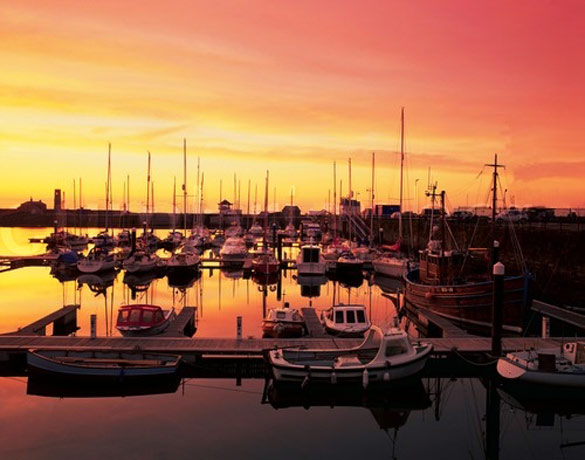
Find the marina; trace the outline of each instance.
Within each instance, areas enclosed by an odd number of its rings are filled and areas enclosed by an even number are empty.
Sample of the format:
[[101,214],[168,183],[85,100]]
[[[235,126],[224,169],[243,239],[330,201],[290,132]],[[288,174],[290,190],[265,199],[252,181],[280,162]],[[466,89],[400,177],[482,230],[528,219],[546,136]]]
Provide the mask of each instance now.
[[575,2],[404,2],[374,0],[363,2],[254,0],[250,2],[65,2],[20,2],[4,5],[0,17],[2,71],[0,75],[0,322],[0,457],[13,460],[110,459],[391,459],[582,460],[585,455],[585,220],[583,142],[584,5]]

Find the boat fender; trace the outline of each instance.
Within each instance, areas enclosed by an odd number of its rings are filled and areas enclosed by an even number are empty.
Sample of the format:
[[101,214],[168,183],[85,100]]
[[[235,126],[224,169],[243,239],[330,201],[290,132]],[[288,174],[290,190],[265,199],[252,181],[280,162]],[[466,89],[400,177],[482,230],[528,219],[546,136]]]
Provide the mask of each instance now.
[[574,344],[572,343],[565,343],[563,347],[565,352],[569,353],[573,352]]
[[331,384],[336,384],[337,382],[337,377],[335,372],[333,369],[331,376]]
[[369,374],[367,369],[364,369],[362,376],[362,384],[364,389],[366,389],[368,387],[369,383]]
[[433,293],[431,291],[427,291],[425,294],[425,298],[428,299],[432,299],[433,297]]
[[309,382],[311,374],[311,370],[309,365],[305,365],[305,369],[307,373],[307,374],[303,380],[302,384],[301,385],[302,389],[305,389]]
[[389,382],[390,380],[390,373],[388,372],[384,372],[383,377],[383,381],[385,382]]

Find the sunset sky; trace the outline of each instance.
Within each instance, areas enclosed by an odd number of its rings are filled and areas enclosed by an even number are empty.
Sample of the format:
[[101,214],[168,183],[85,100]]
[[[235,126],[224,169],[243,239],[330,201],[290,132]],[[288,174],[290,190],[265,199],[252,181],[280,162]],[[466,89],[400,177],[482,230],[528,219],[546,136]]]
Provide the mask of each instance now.
[[585,3],[579,0],[469,2],[465,0],[435,1],[205,1],[33,1],[21,0],[0,6],[0,159],[0,207],[12,207],[31,197],[51,203],[53,188],[64,188],[71,206],[73,179],[83,178],[84,206],[103,208],[108,141],[112,143],[114,208],[120,209],[125,175],[131,176],[131,210],[144,209],[147,150],[152,153],[156,208],[171,210],[173,176],[182,181],[182,139],[187,138],[190,195],[194,194],[197,156],[205,173],[204,203],[210,211],[219,199],[219,182],[223,179],[223,196],[232,199],[234,172],[241,182],[242,204],[246,203],[248,180],[258,185],[260,204],[266,168],[271,173],[270,202],[276,185],[278,207],[287,203],[294,185],[296,202],[305,210],[325,208],[332,183],[332,162],[337,160],[339,177],[347,194],[347,158],[352,157],[354,190],[362,201],[370,192],[370,153],[376,151],[376,192],[378,202],[396,202],[398,195],[399,108],[406,110],[407,207],[414,205],[414,185],[417,178],[420,208],[429,166],[440,189],[446,189],[451,206],[487,203],[488,171],[480,172],[496,152],[506,167],[502,181],[510,203],[585,208]]

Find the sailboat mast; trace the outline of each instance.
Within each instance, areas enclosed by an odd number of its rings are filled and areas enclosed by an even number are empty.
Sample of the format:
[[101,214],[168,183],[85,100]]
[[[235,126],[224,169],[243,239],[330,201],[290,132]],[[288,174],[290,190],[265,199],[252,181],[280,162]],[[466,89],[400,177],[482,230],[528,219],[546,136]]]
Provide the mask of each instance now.
[[371,197],[371,201],[370,224],[370,247],[373,243],[373,233],[374,211],[374,198],[375,176],[375,152],[372,152],[372,164]]
[[173,219],[172,224],[173,222],[173,228],[172,232],[174,233],[176,229],[176,176],[174,177],[173,194]]
[[399,204],[399,241],[403,240],[402,239],[402,223],[403,201],[403,178],[404,156],[404,107],[402,107],[401,112],[401,129],[400,152],[401,159],[400,166],[400,181]]
[[[197,214],[201,213],[200,204],[200,196],[201,192],[200,185],[200,157],[198,157],[197,160],[197,191],[195,199],[196,199],[195,209],[197,210]],[[193,222],[192,229],[195,225],[195,223]]]
[[352,235],[352,220],[353,216],[352,195],[352,186],[351,161],[351,157],[348,160],[349,185],[348,196],[348,225],[349,243],[351,249]]
[[333,167],[333,202],[334,220],[333,224],[334,228],[334,240],[338,239],[337,238],[337,190],[336,169],[336,163],[334,160]]
[[105,231],[108,232],[108,218],[110,202],[110,192],[111,170],[111,142],[108,145],[108,164],[107,171],[106,194],[106,202],[105,225]]
[[151,174],[150,176],[151,168],[151,155],[149,151],[148,150],[147,175],[147,189],[146,210],[146,214],[147,214],[146,218],[147,222],[149,220],[150,206],[150,188]]
[[501,164],[498,164],[498,157],[497,152],[494,156],[494,164],[486,164],[485,166],[493,167],[493,183],[492,190],[493,194],[492,209],[492,239],[495,239],[496,231],[496,226],[497,204],[497,192],[498,172],[498,168],[504,168],[505,166]]
[[264,212],[264,235],[263,242],[264,250],[268,249],[267,248],[267,238],[268,216],[268,199],[269,183],[269,172],[267,169],[266,174],[265,189]]
[[247,203],[247,210],[246,225],[246,229],[249,229],[250,206],[251,190],[251,181],[249,178],[248,182],[248,186]]
[[184,171],[183,184],[183,218],[184,234],[186,237],[187,231],[187,170],[186,147],[186,138],[184,138],[183,147],[183,167]]

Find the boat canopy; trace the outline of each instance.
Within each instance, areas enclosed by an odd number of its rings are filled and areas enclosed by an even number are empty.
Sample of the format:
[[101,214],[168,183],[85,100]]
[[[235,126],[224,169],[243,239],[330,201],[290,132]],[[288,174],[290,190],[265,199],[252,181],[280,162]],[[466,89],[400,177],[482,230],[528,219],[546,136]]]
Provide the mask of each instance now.
[[150,327],[161,323],[165,318],[164,313],[161,307],[153,305],[130,305],[120,307],[117,320],[117,327],[130,327],[143,326]]

